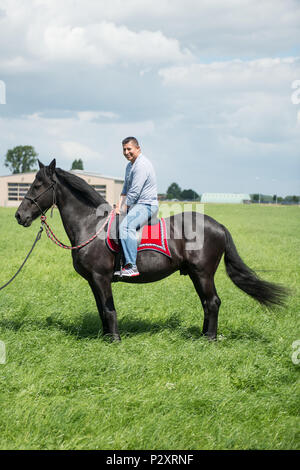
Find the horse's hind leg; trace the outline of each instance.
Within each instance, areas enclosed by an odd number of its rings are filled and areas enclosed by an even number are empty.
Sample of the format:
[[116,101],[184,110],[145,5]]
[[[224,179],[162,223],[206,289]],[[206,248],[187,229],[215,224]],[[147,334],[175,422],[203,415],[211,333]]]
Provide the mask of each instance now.
[[209,276],[201,273],[201,274],[194,270],[189,273],[189,274],[192,281],[201,301],[203,307],[204,313],[204,317],[202,334],[213,340],[217,337],[218,318],[218,314],[221,303],[221,301],[217,294],[214,282],[213,276]]

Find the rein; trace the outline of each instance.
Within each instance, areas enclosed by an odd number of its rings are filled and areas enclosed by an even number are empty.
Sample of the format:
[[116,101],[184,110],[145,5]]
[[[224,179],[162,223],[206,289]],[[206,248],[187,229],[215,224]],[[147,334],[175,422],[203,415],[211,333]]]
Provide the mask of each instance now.
[[55,243],[58,246],[62,248],[72,250],[76,250],[81,248],[87,245],[94,240],[105,227],[109,221],[109,220],[114,212],[114,208],[112,210],[104,222],[94,235],[90,238],[84,242],[78,245],[74,246],[70,246],[66,245],[59,240],[55,235],[46,221],[46,216],[42,215],[40,219],[41,221],[42,227],[45,226],[45,230],[47,235],[49,239]]
[[55,184],[56,184],[54,180],[50,185],[36,197],[34,198],[26,195],[25,198],[29,200],[34,203],[42,214],[40,218],[42,226],[41,229],[45,228],[46,233],[49,239],[55,243],[59,247],[70,250],[74,250],[79,249],[87,245],[94,240],[105,227],[114,212],[114,208],[110,213],[104,222],[99,229],[91,238],[80,244],[76,246],[70,246],[66,245],[59,240],[55,235],[46,221],[46,216],[44,211],[42,210],[37,201],[40,197],[50,189],[53,189],[53,200],[51,212],[52,217],[53,208],[56,203]]

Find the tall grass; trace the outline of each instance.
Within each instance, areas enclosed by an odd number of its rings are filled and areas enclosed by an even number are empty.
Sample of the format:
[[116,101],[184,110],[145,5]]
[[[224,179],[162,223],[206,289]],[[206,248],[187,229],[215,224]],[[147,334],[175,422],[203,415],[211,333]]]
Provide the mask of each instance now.
[[[228,228],[244,261],[264,279],[288,286],[292,292],[286,307],[272,311],[262,307],[235,287],[226,275],[222,261],[216,275],[216,284],[222,303],[219,319],[218,341],[213,344],[200,336],[203,314],[198,297],[189,278],[176,273],[163,281],[146,285],[114,284],[113,289],[122,340],[121,344],[109,344],[102,339],[100,322],[94,300],[88,284],[73,270],[70,253],[53,245],[44,234],[23,271],[12,284],[0,293],[0,340],[6,344],[6,364],[0,364],[0,449],[299,449],[299,365],[292,362],[293,342],[300,339],[299,320],[300,295],[299,208],[232,205],[206,205],[205,211]],[[0,259],[1,264],[0,285],[16,271],[30,247],[39,227],[38,222],[28,229],[18,226],[14,220],[14,210],[1,208]],[[68,241],[56,212],[52,224],[59,238]]]

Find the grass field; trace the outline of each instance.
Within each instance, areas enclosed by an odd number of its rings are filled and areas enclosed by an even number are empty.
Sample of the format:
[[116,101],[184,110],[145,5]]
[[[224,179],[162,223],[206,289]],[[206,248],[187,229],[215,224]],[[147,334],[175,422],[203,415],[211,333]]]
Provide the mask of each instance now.
[[[204,315],[198,297],[189,278],[177,273],[163,281],[146,285],[115,284],[113,288],[122,339],[121,344],[111,344],[102,340],[100,323],[94,299],[88,285],[73,269],[70,253],[55,246],[43,235],[25,268],[13,283],[0,293],[0,339],[6,345],[6,363],[0,365],[0,449],[250,449],[299,449],[299,366],[292,361],[293,342],[300,339],[299,317],[300,303],[300,208],[247,205],[205,205],[205,211],[228,228],[244,261],[264,279],[290,286],[293,295],[289,298],[286,307],[272,311],[262,307],[235,287],[226,275],[222,260],[216,276],[216,284],[222,303],[219,319],[218,342],[210,342],[199,335]],[[0,231],[1,285],[14,274],[31,246],[39,227],[38,221],[28,229],[18,226],[14,219],[14,209],[0,208]],[[56,212],[51,224],[62,241],[68,242],[61,225],[59,216]]]

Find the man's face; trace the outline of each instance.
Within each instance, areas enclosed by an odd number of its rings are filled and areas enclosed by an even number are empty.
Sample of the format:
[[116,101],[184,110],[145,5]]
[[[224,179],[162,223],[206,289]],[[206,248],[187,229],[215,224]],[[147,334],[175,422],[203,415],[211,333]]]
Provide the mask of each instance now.
[[128,161],[129,161],[133,164],[140,153],[141,151],[140,147],[135,145],[136,144],[132,141],[131,141],[124,145],[123,146],[123,154]]

